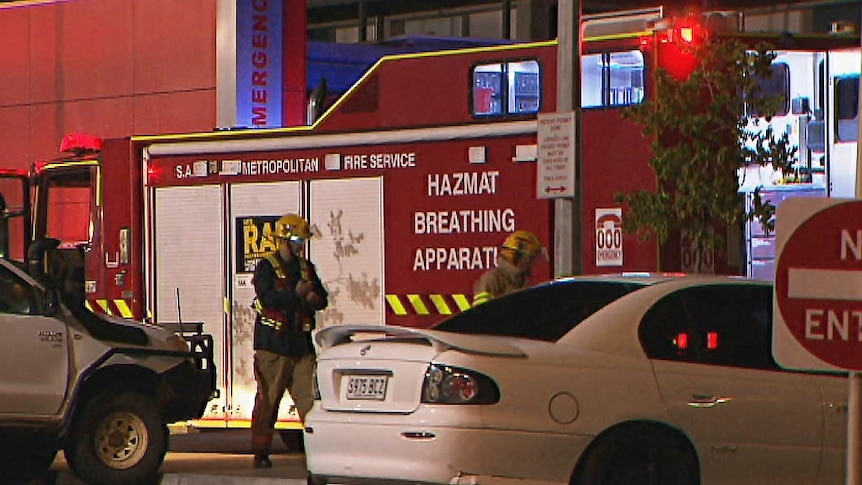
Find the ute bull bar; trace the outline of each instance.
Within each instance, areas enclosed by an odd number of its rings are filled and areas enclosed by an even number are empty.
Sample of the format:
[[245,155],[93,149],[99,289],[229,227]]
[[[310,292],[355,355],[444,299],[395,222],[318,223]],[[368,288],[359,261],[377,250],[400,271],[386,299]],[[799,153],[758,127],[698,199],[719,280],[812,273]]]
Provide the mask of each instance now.
[[175,333],[185,340],[189,346],[190,351],[198,369],[203,370],[212,370],[211,374],[211,381],[212,398],[218,398],[220,394],[216,384],[216,376],[214,360],[214,343],[212,335],[203,333],[203,322],[165,322],[158,325]]

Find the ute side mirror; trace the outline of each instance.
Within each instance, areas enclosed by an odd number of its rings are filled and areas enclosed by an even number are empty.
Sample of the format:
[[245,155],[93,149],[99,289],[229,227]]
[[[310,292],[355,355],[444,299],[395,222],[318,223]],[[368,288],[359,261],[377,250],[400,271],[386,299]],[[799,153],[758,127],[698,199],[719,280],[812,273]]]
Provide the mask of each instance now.
[[57,289],[49,286],[45,288],[43,306],[45,316],[55,316],[59,312],[60,304],[60,295]]

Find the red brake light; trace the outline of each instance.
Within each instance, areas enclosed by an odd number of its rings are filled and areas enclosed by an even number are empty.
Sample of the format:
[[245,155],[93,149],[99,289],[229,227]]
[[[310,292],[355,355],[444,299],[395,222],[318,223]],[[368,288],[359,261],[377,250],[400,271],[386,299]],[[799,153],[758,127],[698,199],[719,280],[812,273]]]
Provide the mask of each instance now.
[[719,334],[716,332],[707,332],[707,348],[710,350],[714,350],[718,349],[719,345]]
[[493,404],[499,401],[500,393],[499,389],[494,381],[485,375],[475,372],[443,365],[431,364],[426,372],[423,384],[422,402],[430,404],[456,404],[481,405]]
[[60,146],[60,153],[68,153],[81,154],[91,152],[98,152],[102,150],[104,146],[104,140],[94,135],[82,134],[68,134],[62,140]]
[[443,390],[444,395],[448,394],[456,397],[456,399],[465,402],[469,402],[478,395],[478,383],[471,376],[464,374],[455,374],[444,382],[445,389]]
[[676,337],[675,342],[674,342],[678,350],[686,350],[688,346],[688,333],[679,333]]

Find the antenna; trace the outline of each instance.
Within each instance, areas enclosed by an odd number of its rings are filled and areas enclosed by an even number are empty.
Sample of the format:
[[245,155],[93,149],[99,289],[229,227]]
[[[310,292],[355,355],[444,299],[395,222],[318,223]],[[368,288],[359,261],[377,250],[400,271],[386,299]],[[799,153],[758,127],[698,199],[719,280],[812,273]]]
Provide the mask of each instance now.
[[181,310],[180,291],[178,287],[176,287],[176,299],[178,319],[180,337],[184,335],[182,319],[181,314]]

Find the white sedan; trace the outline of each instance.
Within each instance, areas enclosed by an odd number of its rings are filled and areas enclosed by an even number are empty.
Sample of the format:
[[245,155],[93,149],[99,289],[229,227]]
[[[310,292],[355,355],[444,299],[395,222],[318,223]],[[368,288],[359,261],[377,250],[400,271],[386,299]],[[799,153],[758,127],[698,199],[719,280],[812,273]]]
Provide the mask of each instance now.
[[454,317],[431,331],[392,327],[334,327],[321,331],[317,338],[322,347],[317,375],[320,397],[306,421],[307,464],[314,483],[565,484],[674,484],[721,483],[844,484],[844,453],[847,417],[847,383],[843,375],[789,371],[779,368],[772,358],[772,287],[770,283],[722,277],[605,278],[583,277],[544,285],[496,300]]

